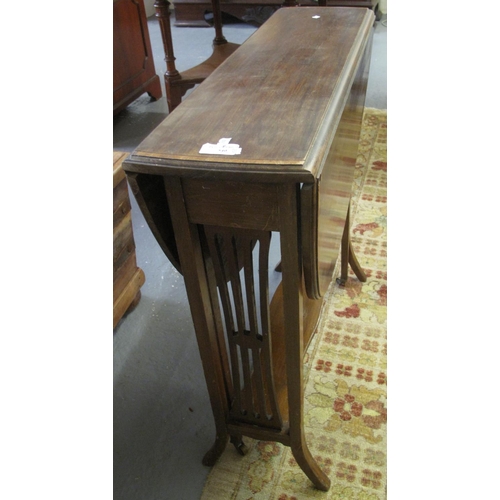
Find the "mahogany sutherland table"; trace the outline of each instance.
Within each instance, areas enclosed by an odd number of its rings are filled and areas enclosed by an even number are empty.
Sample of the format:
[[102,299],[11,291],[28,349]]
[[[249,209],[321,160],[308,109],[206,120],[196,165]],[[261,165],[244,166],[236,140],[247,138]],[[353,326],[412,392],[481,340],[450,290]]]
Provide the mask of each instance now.
[[[318,489],[327,490],[331,482],[311,455],[304,438],[303,415],[303,356],[316,326],[324,294],[332,278],[337,257],[341,251],[341,282],[346,280],[348,262],[359,280],[366,280],[349,243],[349,205],[366,89],[374,14],[370,9],[352,8],[281,8],[220,66],[147,137],[123,164],[136,198],[159,243],[176,268],[183,274],[216,426],[216,441],[203,460],[208,465],[215,463],[229,440],[244,454],[242,435],[289,445],[298,464]],[[272,231],[280,235],[282,281],[270,301],[268,278],[269,247]],[[238,155],[224,154],[238,147],[242,148]],[[208,154],[199,152],[205,144],[210,144]]]

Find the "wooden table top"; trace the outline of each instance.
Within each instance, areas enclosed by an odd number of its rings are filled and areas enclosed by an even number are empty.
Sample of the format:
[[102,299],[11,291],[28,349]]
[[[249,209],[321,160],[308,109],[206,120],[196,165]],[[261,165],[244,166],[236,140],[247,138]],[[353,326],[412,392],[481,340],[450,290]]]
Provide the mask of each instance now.
[[[332,141],[360,59],[373,24],[373,11],[364,8],[307,7],[307,8],[281,8],[264,24],[165,119],[138,147],[127,162],[126,170],[147,173],[166,173],[167,166],[174,173],[201,175],[211,172],[222,172],[238,174],[287,174],[299,181],[311,182],[320,175],[326,154]],[[199,150],[206,143],[215,144],[222,138],[231,138],[231,143],[241,146],[241,154],[232,156],[217,154],[200,154]]]

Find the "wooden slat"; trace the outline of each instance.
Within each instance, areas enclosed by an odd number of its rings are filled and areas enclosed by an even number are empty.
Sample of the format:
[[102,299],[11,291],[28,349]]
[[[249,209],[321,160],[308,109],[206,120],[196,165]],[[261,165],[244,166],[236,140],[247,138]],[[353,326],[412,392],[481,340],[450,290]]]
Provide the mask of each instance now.
[[[271,359],[269,315],[268,272],[268,264],[271,233],[267,231],[243,231],[215,226],[205,226],[203,232],[206,236],[208,251],[211,257],[209,261],[213,266],[226,325],[233,381],[232,405],[230,409],[232,421],[239,421],[261,425],[265,427],[282,428],[282,422],[276,399]],[[258,248],[259,278],[258,299],[254,276],[253,251],[254,247]],[[261,329],[257,317],[257,299],[260,305]],[[234,324],[233,315],[237,318],[237,325]],[[243,269],[242,275],[239,268]]]
[[[240,369],[238,352],[238,348],[232,338],[235,331],[231,302],[227,286],[224,285],[229,281],[224,272],[224,262],[223,253],[218,235],[215,231],[206,228],[205,232],[209,251],[212,257],[211,261],[213,266],[221,300],[228,339],[229,351],[233,382],[233,398],[231,410],[239,416],[242,408],[241,403],[241,390]],[[212,301],[216,298],[212,295]]]

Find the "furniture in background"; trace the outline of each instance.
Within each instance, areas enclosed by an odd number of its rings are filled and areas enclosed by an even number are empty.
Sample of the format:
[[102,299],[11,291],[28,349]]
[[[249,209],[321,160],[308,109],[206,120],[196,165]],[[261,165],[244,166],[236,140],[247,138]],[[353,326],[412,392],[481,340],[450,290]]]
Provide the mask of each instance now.
[[[227,41],[223,34],[222,23],[222,11],[231,14],[244,20],[260,24],[269,18],[271,14],[282,7],[295,7],[299,5],[296,0],[242,0],[243,4],[236,0],[180,0],[174,1],[176,26],[211,26],[205,19],[206,12],[211,10],[213,17],[213,24],[215,31],[215,37],[213,41],[213,53],[207,60],[196,66],[180,73],[176,68],[170,17],[170,4],[168,0],[156,0],[154,5],[156,16],[159,20],[165,55],[166,69],[164,76],[169,112],[173,111],[181,102],[183,97],[187,91],[203,81],[223,62],[237,49],[239,45]],[[375,10],[379,0],[316,0],[305,0],[300,6],[339,6],[366,7]]]
[[[269,18],[271,14],[284,5],[288,6],[298,4],[301,6],[339,6],[371,8],[375,11],[380,0],[326,0],[326,3],[321,1],[307,0],[296,1],[284,0],[220,0],[220,6],[221,12],[231,15],[245,22],[251,22],[259,25]],[[192,27],[207,27],[212,25],[206,19],[207,13],[214,12],[210,0],[173,0],[175,15],[175,26]]]
[[152,98],[156,100],[162,96],[161,83],[155,69],[145,10],[143,0],[113,0],[113,113],[116,114],[145,92]]
[[113,327],[114,329],[124,314],[134,308],[140,300],[140,289],[145,281],[145,274],[137,265],[131,218],[131,209],[126,176],[122,167],[123,161],[130,153],[114,151],[113,156]]
[[180,104],[183,96],[189,89],[200,83],[206,78],[228,57],[240,46],[237,44],[229,43],[223,35],[221,13],[219,5],[219,0],[212,0],[211,4],[214,16],[215,37],[213,41],[213,53],[207,60],[198,65],[183,72],[179,72],[176,68],[170,21],[170,3],[166,0],[156,0],[154,5],[157,19],[159,19],[160,28],[164,47],[166,66],[166,71],[164,75],[168,106],[170,113]]
[[[242,436],[289,445],[298,464],[316,487],[327,491],[331,482],[313,457],[304,438],[303,357],[315,330],[325,293],[333,277],[340,252],[341,256],[340,284],[346,282],[349,264],[360,281],[367,280],[350,245],[349,208],[367,85],[374,17],[372,10],[355,8],[312,7],[280,9],[257,31],[154,130],[123,163],[131,188],[157,241],[184,279],[216,427],[215,445],[204,455],[203,464],[212,465],[220,457],[229,439],[242,455],[247,451]],[[276,232],[280,240],[282,281],[271,298],[269,288],[270,240]]]

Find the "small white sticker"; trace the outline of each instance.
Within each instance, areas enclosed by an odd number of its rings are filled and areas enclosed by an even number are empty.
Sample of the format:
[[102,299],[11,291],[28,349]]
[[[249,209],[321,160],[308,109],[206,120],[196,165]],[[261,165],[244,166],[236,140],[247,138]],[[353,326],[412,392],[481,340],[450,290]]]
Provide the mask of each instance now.
[[316,15],[312,16],[313,19],[318,19],[322,16]]
[[241,154],[241,147],[237,144],[230,144],[231,138],[220,138],[217,144],[206,143],[200,148],[199,154],[213,154],[232,155],[236,155]]

